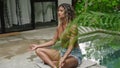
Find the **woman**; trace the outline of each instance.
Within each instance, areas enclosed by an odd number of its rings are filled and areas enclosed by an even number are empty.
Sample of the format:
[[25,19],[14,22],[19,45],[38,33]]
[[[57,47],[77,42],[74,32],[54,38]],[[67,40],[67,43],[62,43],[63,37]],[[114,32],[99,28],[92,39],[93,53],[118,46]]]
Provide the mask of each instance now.
[[[76,39],[78,32],[77,34],[78,30],[77,32],[77,26],[75,24],[70,26],[69,23],[70,25],[70,23],[74,18],[74,11],[71,5],[64,3],[60,5],[59,4],[58,10],[58,14],[59,24],[56,31],[55,35],[51,41],[50,39],[50,41],[43,44],[38,45],[34,44],[31,45],[31,49],[34,50],[35,50],[36,53],[44,62],[45,63],[49,65],[53,68],[58,68],[56,67],[63,68],[76,68],[81,62],[81,53],[79,49],[79,47],[77,43],[77,37]],[[55,47],[47,48],[45,48],[51,46],[59,42],[60,40],[60,44],[61,43],[59,48],[57,49],[53,48]],[[65,28],[69,26],[70,28],[69,29]]]

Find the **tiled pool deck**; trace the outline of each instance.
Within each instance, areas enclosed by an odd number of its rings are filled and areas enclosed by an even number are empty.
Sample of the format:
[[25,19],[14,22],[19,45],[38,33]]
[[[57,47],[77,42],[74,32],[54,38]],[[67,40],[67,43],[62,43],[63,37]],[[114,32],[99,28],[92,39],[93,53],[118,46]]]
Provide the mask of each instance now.
[[[49,28],[39,29],[33,30],[20,32],[12,35],[7,34],[9,35],[7,35],[2,37],[1,35],[0,38],[0,68],[50,68],[49,66],[44,64],[41,59],[37,57],[33,51],[29,51],[28,49],[30,44],[35,43],[37,44],[45,42],[44,40],[48,40],[52,38],[54,33],[55,33],[56,27],[47,27]],[[88,60],[85,61],[84,59],[83,62],[78,68],[106,68],[104,67],[103,67],[99,65],[98,65],[95,63]]]

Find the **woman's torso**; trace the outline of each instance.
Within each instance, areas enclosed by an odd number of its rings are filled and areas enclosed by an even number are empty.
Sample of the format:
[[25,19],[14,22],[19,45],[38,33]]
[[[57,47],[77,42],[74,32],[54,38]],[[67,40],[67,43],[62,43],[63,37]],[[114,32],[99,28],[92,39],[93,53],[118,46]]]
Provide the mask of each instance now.
[[[61,24],[58,28],[58,38],[61,42],[61,46],[65,48],[69,47],[66,45],[69,45],[71,33],[70,30],[66,30],[66,25]],[[77,48],[78,46],[77,40],[74,45],[73,43],[74,48]]]

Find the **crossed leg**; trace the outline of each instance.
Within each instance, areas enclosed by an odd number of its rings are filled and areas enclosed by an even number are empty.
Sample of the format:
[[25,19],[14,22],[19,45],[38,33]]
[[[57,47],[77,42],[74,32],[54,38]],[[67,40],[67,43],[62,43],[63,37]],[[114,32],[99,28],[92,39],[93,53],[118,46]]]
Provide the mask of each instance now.
[[68,56],[65,61],[65,63],[62,68],[77,68],[78,64],[78,60],[72,56]]
[[[49,65],[53,68],[57,68],[58,62],[60,58],[60,54],[59,51],[53,49],[43,48],[40,48],[36,49],[35,53],[36,51],[36,53],[44,62],[45,63]],[[65,61],[65,63],[62,68],[76,68],[78,66],[78,62],[77,59],[72,56],[68,56]]]
[[56,66],[59,59],[60,59],[60,55],[59,51],[53,49],[43,48],[39,48],[37,49],[36,49],[35,53],[36,51],[36,53],[44,62],[45,63],[49,65],[53,68],[58,68]]

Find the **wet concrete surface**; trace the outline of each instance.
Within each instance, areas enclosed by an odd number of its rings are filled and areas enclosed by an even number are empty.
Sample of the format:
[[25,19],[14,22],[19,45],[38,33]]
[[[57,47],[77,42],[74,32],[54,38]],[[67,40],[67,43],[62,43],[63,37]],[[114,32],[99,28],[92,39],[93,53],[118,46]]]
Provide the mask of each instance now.
[[[37,55],[33,52],[35,51],[29,51],[29,48],[30,44],[40,44],[45,42],[51,39],[52,39],[53,36],[55,32],[56,28],[57,27],[51,27],[49,28],[41,29],[26,31],[21,32],[18,34],[5,37],[5,36],[0,38],[0,68],[50,68],[49,66],[44,64],[42,60],[36,56]],[[93,62],[89,61],[84,61],[84,59],[82,65],[81,65],[77,68],[105,68],[103,67],[102,67]]]
[[41,40],[42,39],[38,40],[33,39],[31,40],[22,40],[10,42],[8,43],[0,44],[0,57],[4,57],[5,59],[9,59],[14,56],[25,53],[29,51],[29,48],[30,44],[39,44],[43,42],[44,42],[48,41],[43,39]]
[[[7,36],[4,35],[4,37],[0,37],[0,68],[40,68],[35,64],[37,63],[35,59],[37,59],[37,61],[40,61],[40,57],[39,59],[34,52],[35,51],[31,51],[29,50],[30,44],[40,44],[46,42],[52,38],[54,33],[56,29],[56,27],[50,27],[52,28],[39,29],[27,31],[20,32],[19,34],[9,35],[7,33]],[[43,64],[42,66],[44,66]]]

